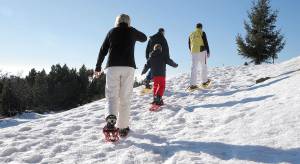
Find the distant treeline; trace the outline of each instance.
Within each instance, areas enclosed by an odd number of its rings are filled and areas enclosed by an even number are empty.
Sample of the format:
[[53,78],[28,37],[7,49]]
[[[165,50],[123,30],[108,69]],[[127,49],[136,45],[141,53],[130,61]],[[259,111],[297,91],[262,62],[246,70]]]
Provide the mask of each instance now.
[[[66,65],[57,64],[51,67],[51,70],[48,75],[45,70],[39,71],[32,69],[27,76],[23,78],[16,76],[0,75],[0,114],[6,116],[12,116],[25,111],[31,111],[39,113],[67,110],[105,97],[105,74],[103,74],[97,79],[89,80],[92,76],[94,72],[93,69],[88,69],[83,65],[78,71],[75,69],[71,69]],[[135,81],[134,87],[141,85],[136,79]]]

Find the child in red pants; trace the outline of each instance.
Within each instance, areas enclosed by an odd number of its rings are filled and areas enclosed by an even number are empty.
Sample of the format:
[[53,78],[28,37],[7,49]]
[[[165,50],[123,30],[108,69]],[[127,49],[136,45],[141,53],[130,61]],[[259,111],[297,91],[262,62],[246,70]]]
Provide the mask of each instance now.
[[147,69],[151,68],[153,77],[154,84],[153,89],[153,103],[151,104],[163,105],[163,102],[162,97],[164,93],[165,87],[166,67],[166,63],[167,64],[173,67],[178,67],[178,63],[177,65],[173,60],[169,58],[167,54],[163,54],[162,51],[162,47],[160,44],[156,44],[154,45],[154,49],[150,54],[150,56],[146,63],[142,72],[142,74],[144,74],[149,70]]

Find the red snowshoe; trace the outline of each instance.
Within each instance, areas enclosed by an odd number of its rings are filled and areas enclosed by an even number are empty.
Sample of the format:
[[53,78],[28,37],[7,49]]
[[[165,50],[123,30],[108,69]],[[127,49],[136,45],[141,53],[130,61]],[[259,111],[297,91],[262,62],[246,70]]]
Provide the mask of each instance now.
[[106,125],[103,129],[104,137],[105,135],[105,140],[108,142],[117,142],[119,139],[119,129],[114,127],[115,128],[108,128]]
[[106,117],[106,120],[107,124],[103,129],[103,133],[105,137],[105,140],[108,142],[117,142],[119,139],[119,129],[115,127],[116,121],[117,119],[115,115],[110,115]]

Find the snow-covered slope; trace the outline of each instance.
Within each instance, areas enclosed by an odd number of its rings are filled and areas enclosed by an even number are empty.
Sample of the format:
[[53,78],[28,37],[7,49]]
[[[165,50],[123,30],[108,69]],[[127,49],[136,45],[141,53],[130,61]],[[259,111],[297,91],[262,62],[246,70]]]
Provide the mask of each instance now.
[[[118,144],[105,143],[103,139],[102,128],[105,124],[104,119],[104,113],[105,99],[61,113],[48,115],[27,121],[17,118],[0,122],[0,163],[85,163],[163,163],[167,164],[176,163],[190,164],[195,163],[236,163],[240,164],[249,163],[300,163],[300,57],[280,64],[272,65],[229,67],[214,68],[210,69],[210,76],[213,80],[213,87],[208,90],[190,93],[186,92],[189,81],[189,74],[183,74],[168,80],[166,93],[164,98],[166,104],[160,112],[149,112],[148,110],[152,95],[139,96],[140,88],[136,88],[132,103],[131,118],[131,133],[126,139],[122,139]],[[267,76],[273,77],[263,83],[255,84],[255,80]]]

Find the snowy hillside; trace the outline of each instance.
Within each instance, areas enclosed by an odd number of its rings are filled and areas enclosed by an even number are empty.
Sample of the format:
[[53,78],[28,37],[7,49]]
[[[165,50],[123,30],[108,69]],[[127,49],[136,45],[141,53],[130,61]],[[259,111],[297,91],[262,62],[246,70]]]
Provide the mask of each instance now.
[[[106,143],[103,141],[102,128],[105,124],[104,119],[104,112],[105,100],[96,101],[90,104],[57,114],[51,114],[28,119],[18,118],[5,120],[0,122],[0,163],[66,163],[70,164],[77,163],[122,163],[126,164],[145,163],[160,163],[171,164],[180,163],[184,164],[207,163],[243,164],[248,163],[300,163],[300,57],[280,64],[272,65],[229,67],[214,68],[210,69],[210,77],[213,81],[213,87],[208,90],[189,93],[185,91],[189,83],[189,74],[182,74],[175,78],[169,79],[167,83],[167,90],[164,98],[166,104],[160,112],[149,112],[148,110],[152,95],[139,96],[139,88],[134,89],[135,95],[132,102],[131,119],[131,132],[127,138],[122,140],[117,144]],[[254,84],[256,79],[268,76],[273,78],[258,84]]]

